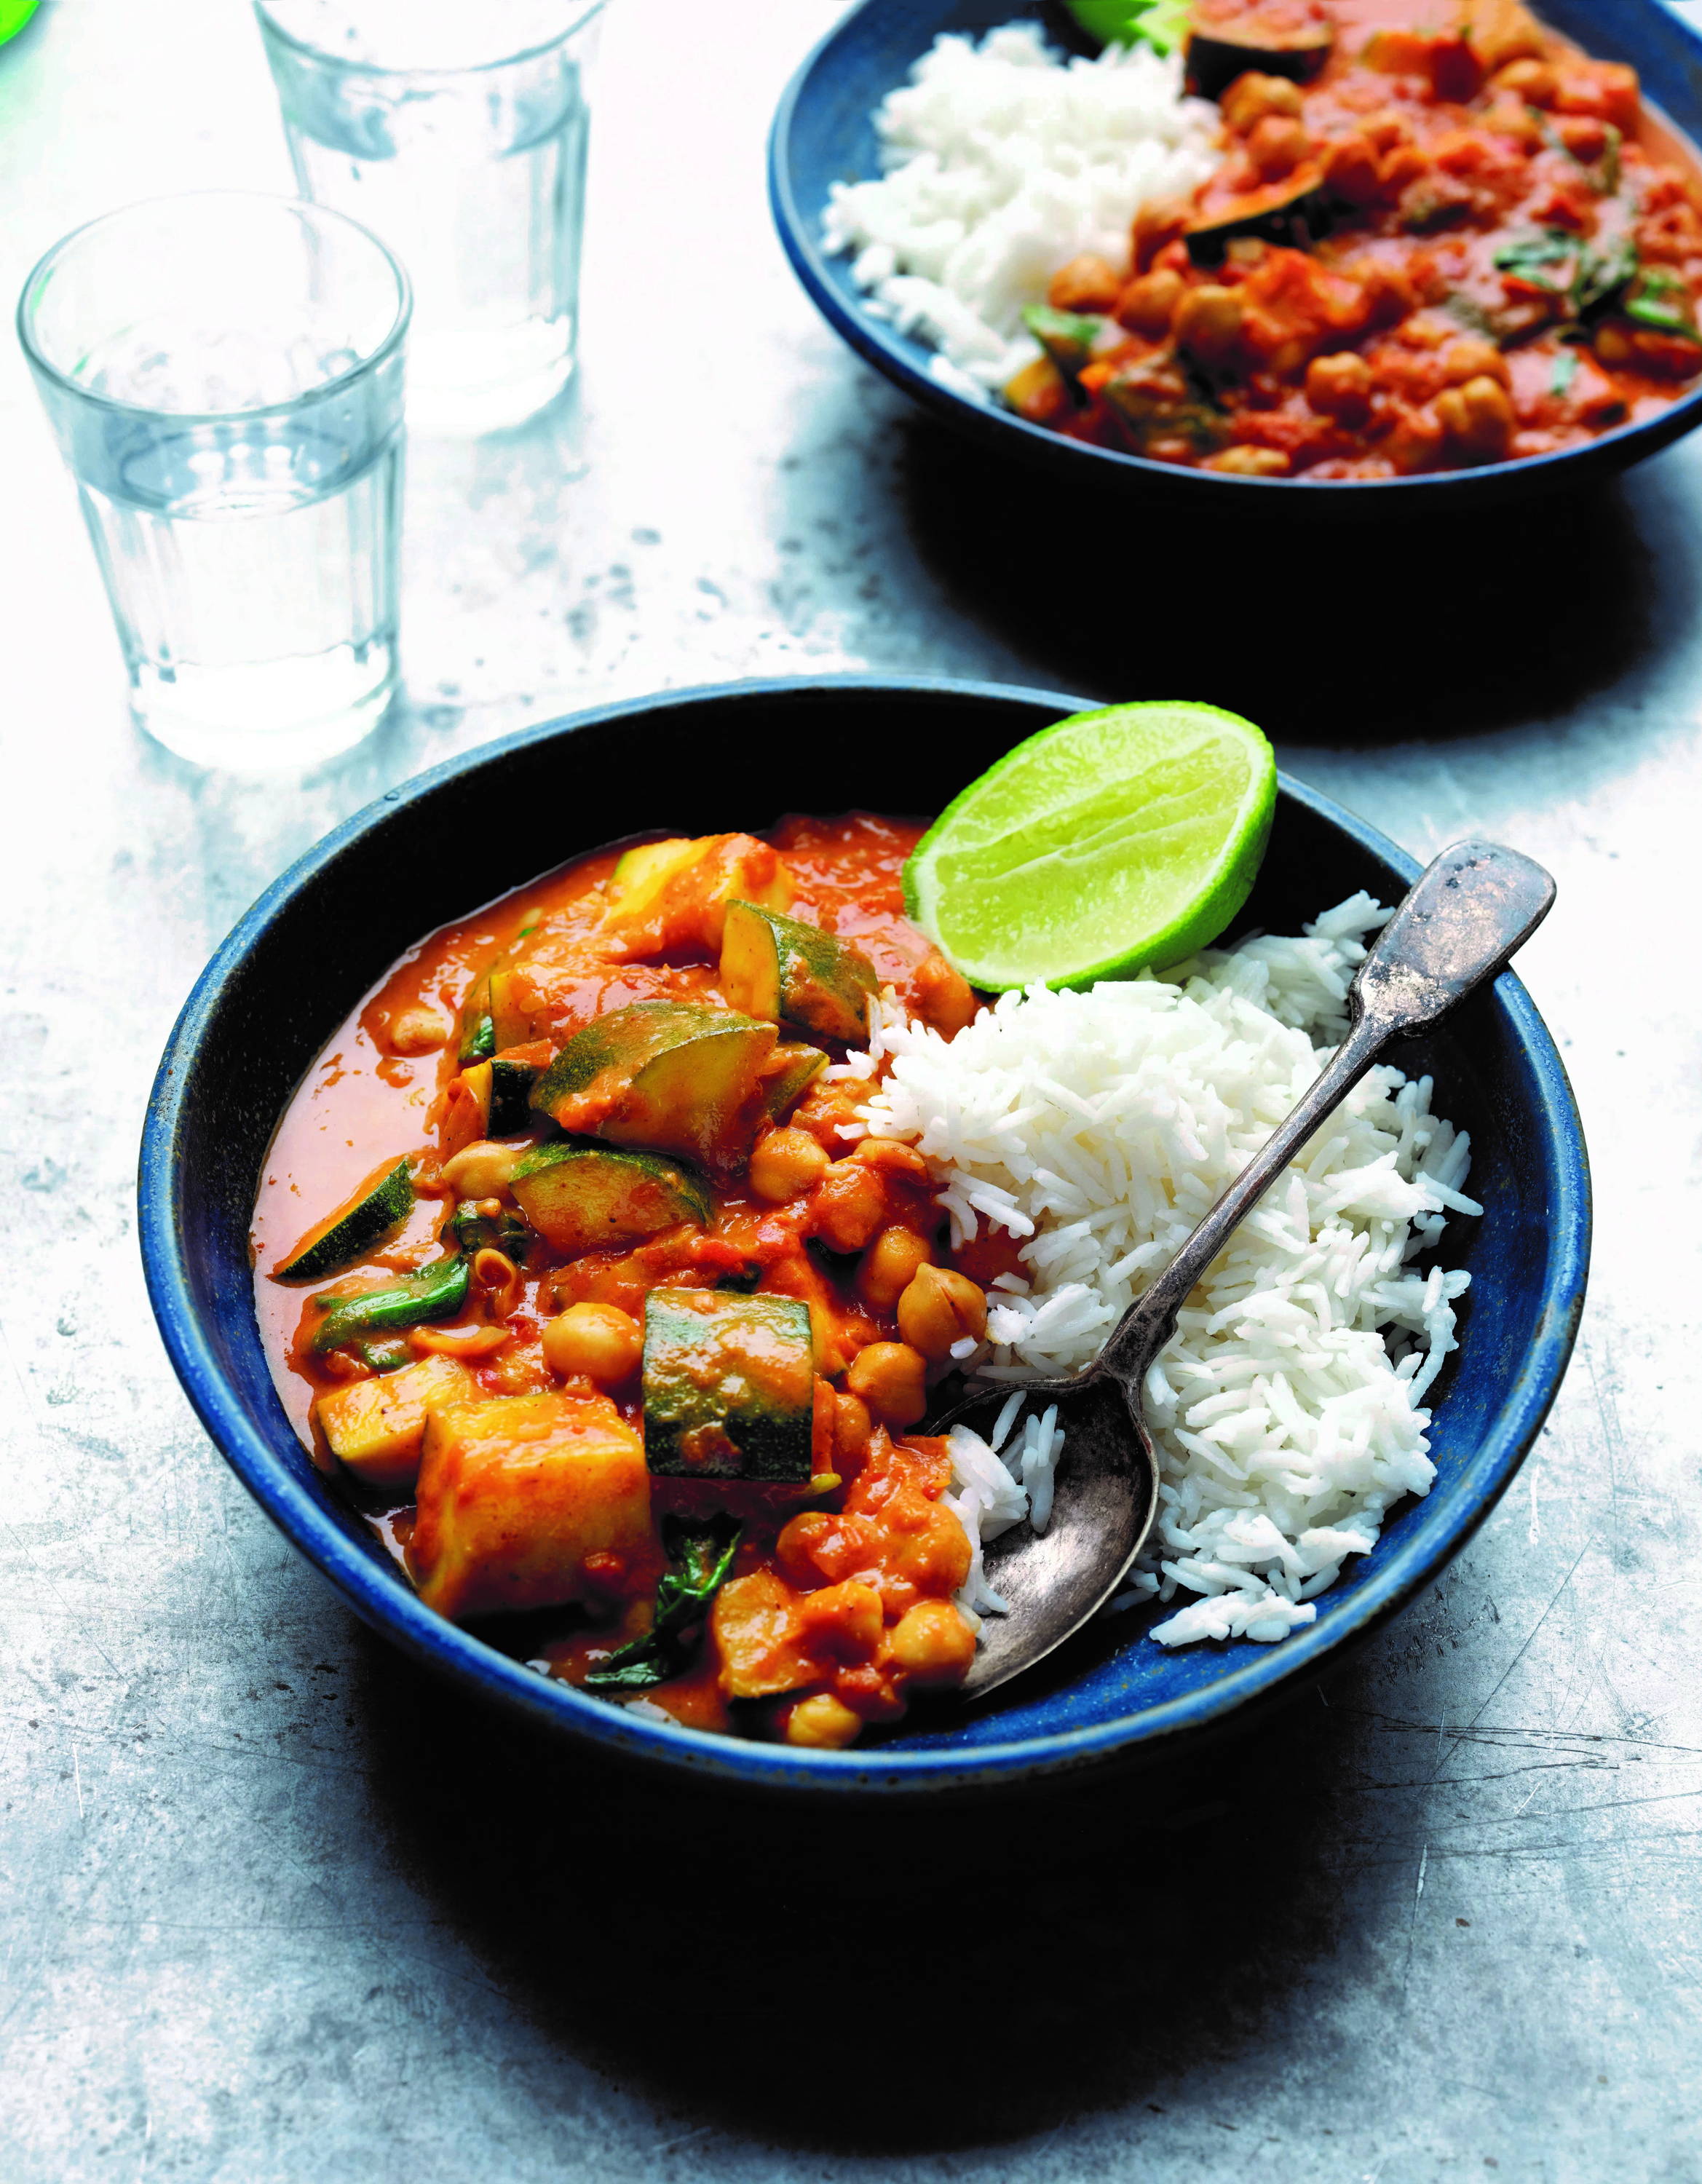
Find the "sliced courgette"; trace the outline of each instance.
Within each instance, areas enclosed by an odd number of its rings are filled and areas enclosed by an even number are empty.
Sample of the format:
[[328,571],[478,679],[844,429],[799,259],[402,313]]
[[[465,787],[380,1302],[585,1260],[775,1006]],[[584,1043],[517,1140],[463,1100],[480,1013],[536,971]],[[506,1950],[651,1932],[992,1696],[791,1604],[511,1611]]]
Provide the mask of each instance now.
[[385,1286],[349,1295],[318,1297],[312,1301],[324,1314],[310,1339],[314,1351],[326,1351],[367,1337],[452,1316],[464,1303],[470,1280],[467,1259],[459,1252]]
[[782,1043],[776,1047],[763,1073],[763,1094],[765,1113],[770,1121],[781,1120],[827,1065],[828,1056],[818,1049],[803,1044]]
[[728,905],[720,965],[720,989],[731,1006],[754,1017],[789,1022],[815,1035],[855,1045],[867,1044],[870,1007],[879,989],[873,966],[859,950],[820,928],[748,902],[733,901]]
[[1281,180],[1240,194],[1193,222],[1185,229],[1183,239],[1193,263],[1205,268],[1221,265],[1232,241],[1245,237],[1304,250],[1327,231],[1333,210],[1321,166],[1310,161]]
[[524,1155],[511,1179],[510,1190],[533,1229],[555,1251],[567,1254],[634,1243],[683,1222],[704,1226],[711,1217],[711,1205],[703,1182],[681,1163],[656,1153],[610,1145],[592,1139],[542,1145]]
[[651,1473],[665,1476],[795,1482],[811,1477],[815,1363],[809,1306],[788,1297],[666,1288],[652,1290],[646,1301],[642,1379],[646,1457]]
[[748,834],[734,833],[645,844],[624,854],[609,881],[607,924],[611,933],[640,953],[680,949],[711,953],[720,950],[726,907],[733,900],[762,902],[781,910],[790,905],[793,892],[789,873],[770,845]]
[[735,1011],[698,1003],[636,1002],[599,1018],[568,1039],[533,1090],[533,1106],[568,1131],[597,1135],[612,1142],[680,1153],[722,1169],[741,1162],[765,1114],[760,1075],[776,1045],[775,1026]]
[[275,1270],[279,1276],[288,1279],[320,1279],[353,1263],[407,1217],[414,1202],[410,1160],[403,1158],[375,1184],[365,1186],[353,1205],[327,1218],[299,1245],[289,1261]]
[[1190,85],[1207,98],[1217,98],[1241,75],[1250,71],[1307,82],[1321,71],[1333,45],[1334,28],[1320,0],[1193,0],[1189,13],[1190,31],[1186,47],[1186,69]]

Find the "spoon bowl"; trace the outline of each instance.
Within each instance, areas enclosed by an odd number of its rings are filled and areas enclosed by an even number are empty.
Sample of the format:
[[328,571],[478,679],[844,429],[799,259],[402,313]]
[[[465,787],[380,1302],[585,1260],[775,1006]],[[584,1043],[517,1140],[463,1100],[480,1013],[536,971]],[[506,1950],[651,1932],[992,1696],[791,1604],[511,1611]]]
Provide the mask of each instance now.
[[[1496,975],[1546,916],[1555,900],[1554,881],[1535,861],[1500,846],[1469,840],[1446,850],[1427,867],[1388,920],[1361,963],[1348,994],[1349,1034],[1320,1075],[1127,1312],[1096,1358],[1078,1375],[1028,1384],[1030,1395],[1056,1402],[1065,1440],[1049,1518],[1043,1530],[1006,1531],[986,1558],[989,1581],[1006,1607],[987,1619],[961,1696],[978,1698],[1036,1664],[1072,1635],[1112,1596],[1143,1546],[1157,1512],[1158,1463],[1142,1410],[1146,1374],[1174,1334],[1179,1309],[1243,1219],[1395,1039],[1432,1026],[1485,979]],[[1005,1385],[968,1396],[934,1424],[944,1431],[1005,1404],[1011,1390]]]

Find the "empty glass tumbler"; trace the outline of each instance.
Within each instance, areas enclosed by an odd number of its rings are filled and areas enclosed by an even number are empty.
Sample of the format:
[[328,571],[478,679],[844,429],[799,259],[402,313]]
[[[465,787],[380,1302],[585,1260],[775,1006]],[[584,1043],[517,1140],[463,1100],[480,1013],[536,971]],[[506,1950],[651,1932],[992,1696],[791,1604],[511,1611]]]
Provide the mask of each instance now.
[[396,690],[398,564],[404,341],[409,315],[409,281],[391,254],[357,224],[329,209],[242,193],[212,193],[146,202],[96,220],[63,240],[29,275],[19,309],[20,337],[79,492],[118,627],[137,722],[163,744],[197,763],[246,768],[309,765],[351,746],[375,725]]
[[574,372],[589,109],[587,84],[605,0],[255,0],[302,195],[352,214],[381,236],[408,266],[417,298],[409,363],[409,422],[428,432],[476,433],[520,422],[551,401]]

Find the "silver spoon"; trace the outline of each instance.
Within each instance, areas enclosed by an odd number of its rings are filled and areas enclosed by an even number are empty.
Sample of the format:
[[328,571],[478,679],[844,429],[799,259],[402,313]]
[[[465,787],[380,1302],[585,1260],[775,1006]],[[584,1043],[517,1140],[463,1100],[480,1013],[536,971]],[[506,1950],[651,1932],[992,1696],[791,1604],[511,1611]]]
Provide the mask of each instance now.
[[[1066,1435],[1048,1530],[1012,1528],[987,1549],[987,1582],[1010,1603],[1007,1615],[987,1617],[962,1696],[979,1697],[1037,1663],[1079,1630],[1115,1591],[1145,1541],[1157,1511],[1157,1468],[1142,1407],[1145,1375],[1173,1334],[1179,1309],[1238,1225],[1393,1039],[1429,1027],[1482,982],[1499,972],[1545,916],[1555,897],[1553,879],[1535,862],[1509,849],[1470,840],[1448,849],[1427,869],[1388,922],[1356,973],[1349,996],[1349,1032],[1324,1071],[1126,1313],[1093,1362],[1076,1375],[1024,1384],[1031,1396],[1057,1402]],[[982,1431],[1014,1390],[1005,1384],[976,1391],[932,1424],[934,1432],[982,1416]]]

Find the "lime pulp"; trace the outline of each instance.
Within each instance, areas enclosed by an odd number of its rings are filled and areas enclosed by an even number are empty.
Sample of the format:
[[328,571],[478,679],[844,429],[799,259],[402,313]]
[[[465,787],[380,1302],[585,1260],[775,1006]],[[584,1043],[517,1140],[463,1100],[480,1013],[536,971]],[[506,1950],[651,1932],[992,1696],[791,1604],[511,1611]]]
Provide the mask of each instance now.
[[1261,731],[1238,715],[1190,700],[1120,705],[1071,716],[1026,739],[963,791],[919,843],[904,869],[908,911],[971,983],[991,991],[1043,983],[1075,988],[1177,962],[1221,934],[1246,902],[1265,852],[1276,800],[1275,755]]

